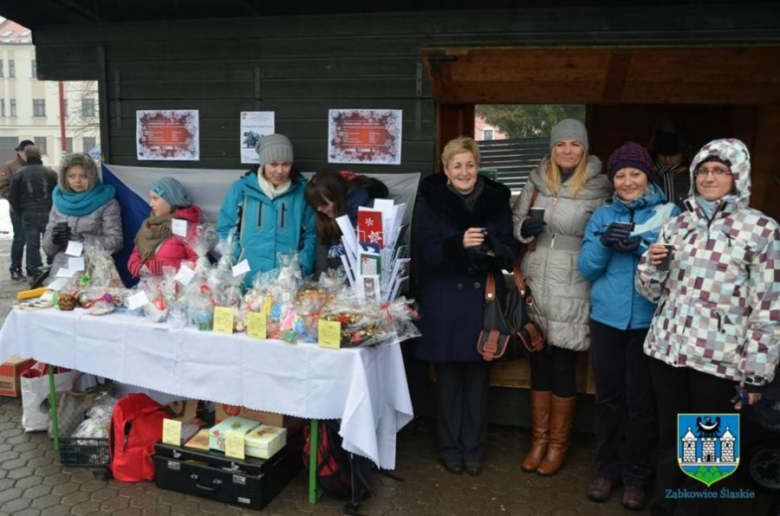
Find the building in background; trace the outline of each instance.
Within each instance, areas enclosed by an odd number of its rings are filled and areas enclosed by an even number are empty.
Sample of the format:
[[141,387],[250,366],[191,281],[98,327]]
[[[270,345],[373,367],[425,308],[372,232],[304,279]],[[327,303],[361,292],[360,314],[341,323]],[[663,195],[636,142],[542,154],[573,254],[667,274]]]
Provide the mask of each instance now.
[[478,141],[503,140],[508,139],[506,135],[502,133],[499,129],[489,124],[480,116],[475,116],[475,134],[474,139]]
[[[5,20],[0,25],[0,164],[14,158],[15,148],[20,140],[27,139],[34,141],[41,150],[44,164],[55,167],[63,156],[60,120],[59,83],[55,81],[43,81],[37,79],[36,53],[30,30],[10,20]],[[84,82],[65,82],[63,87],[65,103],[65,152],[88,152],[99,146],[99,127],[97,81]]]

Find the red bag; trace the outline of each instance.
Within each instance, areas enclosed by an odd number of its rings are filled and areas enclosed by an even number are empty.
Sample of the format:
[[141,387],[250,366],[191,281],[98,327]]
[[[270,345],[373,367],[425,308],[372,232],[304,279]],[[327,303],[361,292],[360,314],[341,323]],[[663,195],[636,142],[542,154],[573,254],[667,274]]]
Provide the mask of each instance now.
[[[338,423],[327,421],[320,421],[318,428],[317,473],[318,484],[328,495],[338,498],[345,498],[350,496],[352,492],[351,473],[351,464],[347,453],[342,447],[342,440],[338,433]],[[303,453],[303,460],[305,467],[309,469],[311,448],[310,433],[310,425],[305,425],[304,430],[305,441]]]
[[109,437],[110,468],[116,480],[127,482],[150,481],[154,479],[155,468],[153,458],[155,444],[162,439],[162,432],[163,420],[168,416],[162,406],[144,394],[129,394],[118,401],[113,411]]

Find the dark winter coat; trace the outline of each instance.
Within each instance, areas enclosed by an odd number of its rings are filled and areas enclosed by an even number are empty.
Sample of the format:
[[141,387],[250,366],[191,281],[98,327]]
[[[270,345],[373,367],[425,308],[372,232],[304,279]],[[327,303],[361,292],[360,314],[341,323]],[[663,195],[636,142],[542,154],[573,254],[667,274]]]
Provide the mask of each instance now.
[[[462,197],[447,188],[447,178],[443,173],[427,177],[420,186],[423,200],[417,210],[415,222],[416,244],[420,291],[419,295],[422,339],[416,349],[417,358],[439,363],[483,360],[476,350],[477,339],[482,328],[484,288],[488,270],[510,269],[517,250],[517,244],[513,235],[510,189],[483,176],[484,188],[473,211],[469,212]],[[462,243],[464,232],[473,226],[487,229],[486,243],[496,256],[492,263],[482,263],[474,272]],[[503,274],[496,274],[497,284],[500,291],[505,289]]]
[[8,199],[12,208],[18,213],[29,212],[43,212],[48,214],[52,207],[52,193],[58,182],[57,174],[53,170],[39,162],[35,163],[31,159],[28,164],[21,168],[13,175],[10,185]]

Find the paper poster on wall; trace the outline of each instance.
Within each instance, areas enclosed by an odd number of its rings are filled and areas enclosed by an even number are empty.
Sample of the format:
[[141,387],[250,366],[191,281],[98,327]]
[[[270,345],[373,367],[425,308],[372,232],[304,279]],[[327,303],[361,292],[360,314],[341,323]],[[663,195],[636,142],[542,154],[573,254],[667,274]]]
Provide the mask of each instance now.
[[255,149],[257,142],[266,135],[275,133],[275,112],[261,112],[241,112],[240,117],[240,141],[241,163],[246,164],[255,164],[259,162],[259,158]]
[[328,163],[347,163],[397,165],[401,163],[402,123],[402,110],[361,109],[340,109],[338,110],[329,110]]
[[199,110],[144,110],[136,111],[137,125],[136,129],[137,141],[137,160],[146,160],[199,161]]

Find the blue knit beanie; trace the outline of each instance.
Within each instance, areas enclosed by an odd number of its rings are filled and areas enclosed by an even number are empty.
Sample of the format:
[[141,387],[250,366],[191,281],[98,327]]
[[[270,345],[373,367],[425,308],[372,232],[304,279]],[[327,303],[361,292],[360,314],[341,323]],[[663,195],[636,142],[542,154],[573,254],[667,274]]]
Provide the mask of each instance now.
[[189,195],[179,181],[171,177],[165,177],[158,180],[152,185],[151,190],[160,197],[170,204],[173,209],[176,209],[190,206],[192,201]]

